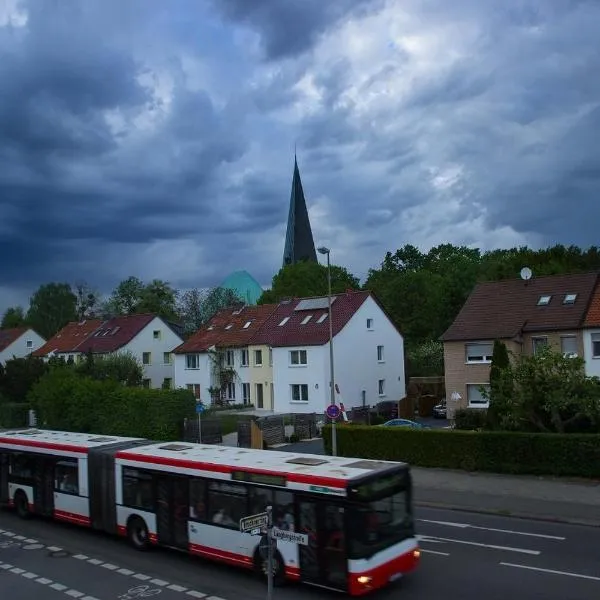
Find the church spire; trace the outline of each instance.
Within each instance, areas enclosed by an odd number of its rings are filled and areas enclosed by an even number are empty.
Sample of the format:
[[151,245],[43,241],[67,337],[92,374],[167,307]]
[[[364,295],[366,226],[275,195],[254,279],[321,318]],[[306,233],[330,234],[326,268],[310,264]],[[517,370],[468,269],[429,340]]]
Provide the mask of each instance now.
[[305,199],[296,156],[296,149],[294,149],[294,169],[286,236],[283,259],[283,266],[290,264],[294,264],[303,261],[310,261],[317,262],[316,252]]

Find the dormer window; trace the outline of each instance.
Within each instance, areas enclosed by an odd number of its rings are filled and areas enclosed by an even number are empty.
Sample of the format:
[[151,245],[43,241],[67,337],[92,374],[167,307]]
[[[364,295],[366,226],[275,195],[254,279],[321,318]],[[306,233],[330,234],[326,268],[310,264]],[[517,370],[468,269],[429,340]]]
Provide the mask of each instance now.
[[541,295],[539,299],[537,305],[540,306],[545,306],[549,304],[551,300],[552,295]]
[[563,302],[563,304],[574,304],[578,295],[575,293],[569,293],[565,295]]

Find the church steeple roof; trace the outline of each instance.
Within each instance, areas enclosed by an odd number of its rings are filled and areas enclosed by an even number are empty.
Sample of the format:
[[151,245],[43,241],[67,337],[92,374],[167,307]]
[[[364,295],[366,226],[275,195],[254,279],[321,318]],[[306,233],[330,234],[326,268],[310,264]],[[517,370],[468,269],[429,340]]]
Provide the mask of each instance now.
[[317,262],[317,257],[304,194],[297,161],[296,154],[294,157],[294,169],[286,236],[283,259],[283,266],[290,264],[294,264],[303,261],[310,261]]

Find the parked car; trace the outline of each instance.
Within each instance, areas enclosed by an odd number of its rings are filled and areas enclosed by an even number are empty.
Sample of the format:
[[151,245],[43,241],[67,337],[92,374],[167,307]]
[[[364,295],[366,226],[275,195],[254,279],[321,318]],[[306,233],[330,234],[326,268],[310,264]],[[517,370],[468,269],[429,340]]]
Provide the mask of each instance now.
[[447,417],[447,405],[445,400],[443,400],[433,408],[433,417],[437,419],[446,419]]
[[405,419],[396,418],[398,419],[392,419],[381,425],[383,426],[408,427],[417,429],[430,428],[422,423]]

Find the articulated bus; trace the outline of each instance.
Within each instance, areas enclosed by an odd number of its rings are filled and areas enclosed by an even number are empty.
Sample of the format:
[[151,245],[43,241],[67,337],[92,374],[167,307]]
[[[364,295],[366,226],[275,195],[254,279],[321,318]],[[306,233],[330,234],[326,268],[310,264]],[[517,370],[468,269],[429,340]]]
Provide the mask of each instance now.
[[416,569],[421,556],[414,529],[410,467],[402,463],[186,443],[156,443],[149,440],[34,429],[0,432],[0,503],[14,508],[20,517],[45,516],[126,537],[135,548],[142,550],[159,544],[255,571],[264,577],[268,567],[259,550],[260,536],[240,532],[240,519],[263,512],[271,504],[275,528],[301,533],[305,545],[278,538],[273,565],[274,582],[278,585],[292,579],[358,596],[366,594]]

